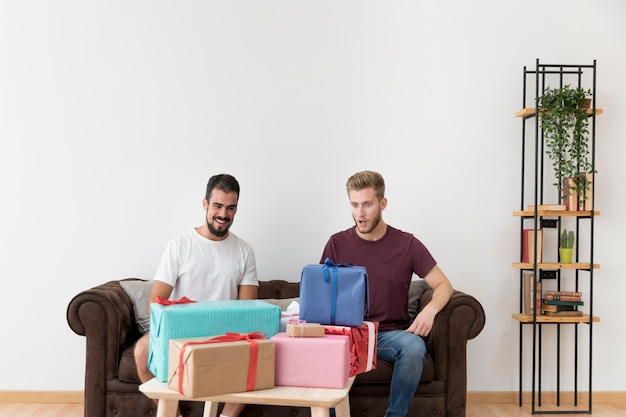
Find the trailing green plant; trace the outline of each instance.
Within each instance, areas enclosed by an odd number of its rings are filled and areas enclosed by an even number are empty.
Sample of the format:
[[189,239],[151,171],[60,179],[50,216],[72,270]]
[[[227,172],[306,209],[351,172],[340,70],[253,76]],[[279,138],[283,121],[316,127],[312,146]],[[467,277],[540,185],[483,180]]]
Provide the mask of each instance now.
[[573,248],[574,242],[574,232],[570,230],[571,231],[567,231],[568,230],[564,229],[561,235],[560,240],[560,247],[563,248]]
[[596,172],[593,165],[589,160],[589,145],[588,137],[589,114],[583,106],[584,101],[592,95],[591,91],[565,85],[561,88],[547,88],[539,99],[538,104],[540,112],[540,125],[544,136],[547,156],[551,159],[556,179],[555,185],[560,192],[561,198],[567,198],[562,192],[566,178],[571,178],[573,183],[569,189],[571,193],[576,193],[579,202],[583,202],[586,197],[586,192],[591,185],[585,173]]

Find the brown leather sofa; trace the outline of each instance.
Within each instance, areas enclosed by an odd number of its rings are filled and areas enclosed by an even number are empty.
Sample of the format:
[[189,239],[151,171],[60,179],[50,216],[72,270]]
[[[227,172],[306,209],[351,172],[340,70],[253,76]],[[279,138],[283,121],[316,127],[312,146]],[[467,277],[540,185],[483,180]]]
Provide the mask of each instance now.
[[[156,404],[138,391],[139,384],[133,354],[134,344],[140,335],[135,319],[132,301],[120,285],[120,281],[112,281],[82,292],[75,296],[68,305],[67,314],[68,324],[75,333],[86,337],[85,389],[84,394],[85,417],[148,417],[156,415]],[[466,406],[466,343],[477,336],[484,327],[485,315],[482,306],[474,297],[456,290],[448,305],[438,314],[432,332],[427,338],[428,353],[424,371],[409,414],[414,417],[464,417]],[[387,407],[392,366],[379,360],[377,369],[358,376],[350,392],[350,407],[352,417],[383,417]],[[308,408],[247,405],[241,417],[301,417],[311,416]],[[258,295],[262,299],[299,297],[299,284],[278,280],[261,282]],[[203,402],[180,402],[181,413],[187,417],[202,417]],[[420,307],[426,304],[432,296],[432,289],[426,289],[421,297]]]

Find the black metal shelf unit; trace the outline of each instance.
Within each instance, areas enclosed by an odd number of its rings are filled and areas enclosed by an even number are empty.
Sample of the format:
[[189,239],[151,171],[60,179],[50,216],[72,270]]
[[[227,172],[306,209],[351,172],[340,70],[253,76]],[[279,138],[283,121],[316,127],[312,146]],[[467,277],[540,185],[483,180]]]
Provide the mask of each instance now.
[[[590,144],[589,155],[591,163],[595,168],[595,150],[596,116],[603,111],[596,108],[596,61],[589,65],[543,64],[537,58],[535,68],[523,68],[523,96],[522,109],[515,114],[522,119],[521,182],[521,214],[517,213],[520,223],[520,262],[513,265],[519,269],[520,293],[519,313],[523,312],[524,271],[532,271],[534,279],[540,282],[544,290],[548,285],[557,290],[585,290],[585,307],[589,310],[585,317],[578,320],[560,320],[542,316],[537,304],[537,293],[532,291],[531,303],[534,307],[531,315],[513,314],[519,321],[519,406],[523,403],[523,379],[525,358],[524,345],[528,346],[528,329],[532,331],[532,341],[531,354],[532,360],[531,402],[532,414],[592,414],[592,337],[593,323],[600,320],[593,316],[593,273],[599,266],[594,263],[594,219],[598,214],[593,206],[593,193],[596,176],[592,174],[591,200],[590,209],[576,213],[542,212],[538,210],[530,211],[526,206],[561,202],[561,194],[552,184],[554,180],[551,172],[545,175],[546,158],[544,137],[540,125],[539,98],[548,87],[559,88],[568,85],[592,90],[592,98],[589,125]],[[584,262],[585,267],[568,267],[558,262],[538,263],[538,238],[536,232],[533,243],[534,259],[530,264],[522,264],[523,238],[524,229],[545,229],[544,236],[556,237],[556,242],[563,226],[575,224],[576,237],[575,262]],[[550,405],[545,400],[542,384],[547,375],[555,388],[550,395]],[[565,391],[562,379],[563,369],[567,369],[574,379]],[[546,351],[550,351],[554,344],[553,360],[546,360]],[[544,372],[548,365],[553,372]],[[546,191],[551,187],[555,195]]]

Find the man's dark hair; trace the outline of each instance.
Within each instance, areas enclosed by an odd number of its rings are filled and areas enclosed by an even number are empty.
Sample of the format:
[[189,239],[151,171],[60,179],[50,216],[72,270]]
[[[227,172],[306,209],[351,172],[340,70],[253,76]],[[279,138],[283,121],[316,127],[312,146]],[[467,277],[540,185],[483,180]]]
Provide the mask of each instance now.
[[240,191],[240,187],[238,182],[234,176],[227,174],[219,174],[211,177],[207,184],[205,199],[209,202],[213,189],[217,188],[225,193],[236,192],[238,201]]

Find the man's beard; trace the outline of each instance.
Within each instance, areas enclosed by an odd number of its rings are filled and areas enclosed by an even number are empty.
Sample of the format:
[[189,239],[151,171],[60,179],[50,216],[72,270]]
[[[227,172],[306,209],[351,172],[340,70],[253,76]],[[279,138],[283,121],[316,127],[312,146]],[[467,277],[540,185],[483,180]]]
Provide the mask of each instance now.
[[[230,218],[223,218],[223,220],[227,220],[229,222],[225,225],[224,229],[216,229],[207,219],[207,226],[211,234],[217,237],[224,237],[228,234],[230,226]],[[212,219],[215,221],[215,218]]]
[[380,223],[382,216],[379,214],[372,220],[371,225],[368,229],[363,230],[359,229],[359,225],[357,220],[353,218],[355,222],[358,231],[363,234],[367,234],[372,232],[377,226]]

